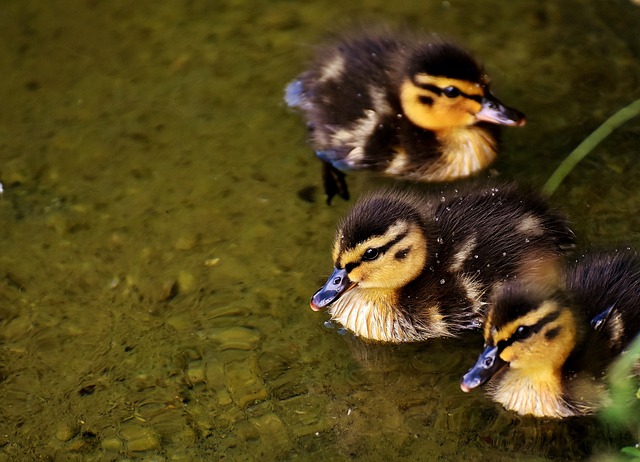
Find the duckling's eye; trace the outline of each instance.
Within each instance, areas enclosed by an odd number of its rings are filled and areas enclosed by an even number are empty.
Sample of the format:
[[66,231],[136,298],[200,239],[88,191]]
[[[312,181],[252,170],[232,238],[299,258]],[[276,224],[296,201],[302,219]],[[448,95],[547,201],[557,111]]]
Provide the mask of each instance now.
[[368,248],[364,253],[362,257],[362,260],[371,261],[371,260],[375,260],[379,255],[379,249],[377,248]]
[[515,339],[519,340],[527,338],[531,333],[532,332],[530,326],[526,326],[522,325],[524,326],[519,326],[513,336]]
[[449,98],[454,98],[460,96],[461,93],[459,89],[453,86],[445,87],[442,91],[445,96]]

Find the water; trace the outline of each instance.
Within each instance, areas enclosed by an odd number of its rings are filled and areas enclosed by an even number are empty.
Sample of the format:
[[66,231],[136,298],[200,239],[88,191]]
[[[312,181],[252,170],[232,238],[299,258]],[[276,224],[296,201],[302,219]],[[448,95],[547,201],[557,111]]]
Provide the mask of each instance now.
[[[616,435],[595,419],[552,422],[515,417],[477,393],[464,396],[457,387],[461,375],[476,359],[480,337],[395,347],[366,345],[323,325],[326,315],[310,311],[307,300],[328,275],[334,224],[350,205],[340,201],[327,208],[321,194],[318,164],[305,144],[303,122],[282,103],[284,85],[303,69],[313,47],[328,31],[341,30],[352,19],[403,24],[456,37],[484,59],[498,97],[528,114],[528,126],[505,131],[505,149],[493,171],[541,186],[562,158],[605,118],[640,95],[640,44],[637,35],[640,7],[626,1],[504,2],[500,1],[390,2],[374,0],[336,3],[327,1],[103,2],[63,0],[47,6],[35,1],[7,0],[0,18],[2,81],[0,123],[0,236],[0,460],[113,460],[324,459],[503,460],[580,459],[633,442],[628,434]],[[639,126],[637,119],[618,130],[569,176],[553,199],[569,213],[583,245],[640,241]],[[381,182],[368,174],[349,177],[354,198]]]

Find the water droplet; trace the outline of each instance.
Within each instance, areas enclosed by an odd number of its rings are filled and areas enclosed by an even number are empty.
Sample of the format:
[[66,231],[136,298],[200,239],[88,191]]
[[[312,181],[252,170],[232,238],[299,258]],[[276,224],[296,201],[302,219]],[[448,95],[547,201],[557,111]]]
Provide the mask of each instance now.
[[502,256],[504,257],[508,254],[506,252],[502,252]]
[[440,198],[441,202],[445,202],[446,198],[443,196]]
[[527,238],[525,238],[525,243],[529,243],[531,241]]
[[477,259],[480,257],[476,254],[475,256],[474,254],[474,258]]
[[440,282],[441,285],[445,284],[445,279],[441,279]]
[[443,244],[443,242],[444,242],[442,237],[438,237],[437,240],[437,241],[439,244]]

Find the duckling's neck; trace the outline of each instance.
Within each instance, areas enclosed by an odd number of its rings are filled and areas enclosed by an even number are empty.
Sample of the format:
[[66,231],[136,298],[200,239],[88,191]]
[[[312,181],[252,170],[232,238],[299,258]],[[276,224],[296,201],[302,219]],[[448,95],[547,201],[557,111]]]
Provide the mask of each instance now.
[[[347,292],[331,305],[328,311],[334,321],[338,322],[358,336],[372,340],[396,343],[420,341],[431,337],[447,335],[440,332],[432,332],[423,324],[407,318],[397,309],[398,299],[397,292],[393,290],[377,289],[363,289],[357,287]],[[432,309],[434,315],[439,316],[437,306]]]
[[451,177],[464,177],[469,176],[485,168],[495,160],[497,153],[497,147],[496,142],[492,135],[485,129],[475,125],[470,126],[439,130],[435,133],[441,146],[440,150],[442,154],[439,162],[440,168],[445,171],[444,175]]
[[498,383],[489,387],[489,392],[494,400],[502,404],[506,408],[522,415],[532,415],[538,417],[562,418],[580,414],[578,410],[565,400],[562,379],[560,375],[549,368],[533,371],[529,370],[525,373],[519,369],[506,368],[497,379]]

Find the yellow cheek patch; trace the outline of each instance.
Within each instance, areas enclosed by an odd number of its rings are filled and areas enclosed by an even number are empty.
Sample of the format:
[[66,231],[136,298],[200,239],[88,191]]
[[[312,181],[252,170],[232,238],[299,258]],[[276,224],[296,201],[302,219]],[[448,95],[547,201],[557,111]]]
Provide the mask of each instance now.
[[509,363],[513,360],[514,356],[514,352],[512,347],[507,347],[499,354],[500,358],[506,362],[510,362]]
[[[481,104],[477,101],[463,97],[450,98],[427,89],[416,86],[411,80],[407,80],[401,85],[400,93],[401,106],[406,117],[414,124],[424,129],[437,131],[459,127],[466,127],[473,124],[478,120],[474,117],[481,109]],[[425,98],[433,103],[424,102]]]

